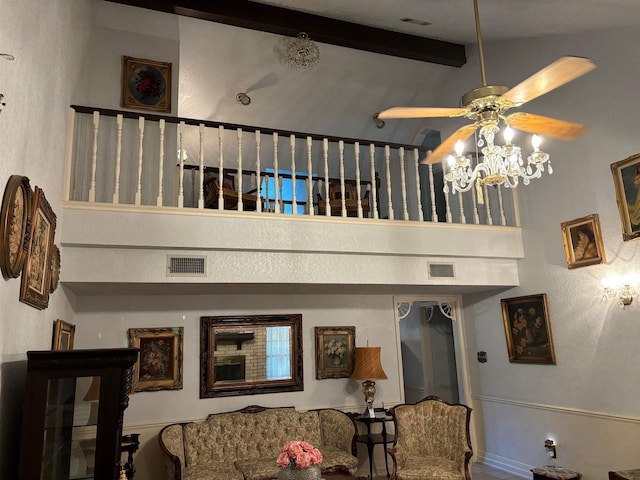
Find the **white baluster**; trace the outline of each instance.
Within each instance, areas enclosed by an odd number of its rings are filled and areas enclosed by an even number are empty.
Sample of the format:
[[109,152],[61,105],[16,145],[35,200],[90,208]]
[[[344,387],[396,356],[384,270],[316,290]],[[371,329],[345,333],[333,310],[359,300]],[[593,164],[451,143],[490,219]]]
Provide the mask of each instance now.
[[331,213],[331,209],[329,195],[329,181],[328,158],[328,139],[324,138],[323,141],[324,168],[325,180],[325,215],[330,217]]
[[498,193],[499,206],[500,216],[500,221],[502,226],[506,226],[506,219],[504,210],[503,205],[502,186],[498,185],[497,189]]
[[313,191],[313,183],[312,160],[312,137],[307,136],[307,214],[311,216],[315,214],[314,210]]
[[388,217],[390,220],[394,220],[394,215],[392,203],[391,185],[390,170],[390,148],[387,144],[385,147],[386,177],[387,188],[388,204]]
[[163,175],[164,153],[165,131],[165,120],[160,118],[159,125],[159,133],[160,137],[159,142],[159,155],[158,178],[158,187],[157,206],[163,206]]
[[117,114],[116,119],[117,128],[116,139],[115,175],[114,186],[113,203],[117,205],[119,202],[120,180],[121,159],[122,145],[122,138],[123,116],[122,114]]
[[291,162],[291,177],[292,199],[292,214],[297,216],[297,197],[296,192],[297,188],[296,173],[295,148],[295,137],[292,133],[290,136]]
[[339,156],[340,178],[341,199],[342,213],[342,217],[347,217],[345,194],[345,190],[344,167],[344,144],[343,140],[339,140]]
[[375,165],[375,145],[371,143],[369,148],[370,154],[370,162],[371,178],[372,192],[371,197],[373,205],[373,218],[378,219],[379,217],[377,201],[377,187]]
[[433,164],[428,164],[429,176],[430,196],[431,202],[432,218],[432,222],[437,222],[439,221],[437,212],[435,194],[435,189],[433,173]]
[[452,215],[450,207],[449,194],[449,192],[445,192],[445,196],[446,214],[446,222],[448,223],[452,223]]
[[178,203],[178,207],[183,209],[184,205],[184,162],[186,157],[184,149],[184,130],[186,125],[184,121],[179,123],[179,182]]
[[479,224],[479,215],[477,205],[477,194],[476,187],[477,189],[477,184],[472,185],[471,194],[473,205],[474,224]]
[[[260,145],[261,137],[260,130],[255,130],[256,150],[256,165],[257,187],[257,213],[262,211],[261,186],[262,177],[261,174]],[[268,176],[267,178],[267,186],[268,184]]]
[[237,179],[237,183],[238,201],[237,210],[241,212],[243,209],[243,171],[242,148],[242,129],[238,127],[237,132],[238,161]]
[[92,157],[92,161],[91,176],[89,192],[89,202],[94,204],[95,200],[96,177],[97,157],[97,146],[99,125],[100,115],[98,111],[93,111],[93,136]]
[[138,156],[137,179],[137,185],[135,199],[135,205],[141,205],[141,192],[142,184],[141,186],[142,176],[143,145],[145,120],[145,119],[142,115],[139,119],[139,141]]
[[278,159],[278,133],[274,131],[273,136],[274,160],[274,191],[275,195],[274,208],[275,213],[280,213],[280,193],[279,182]]
[[485,208],[487,220],[487,225],[493,225],[493,221],[491,213],[491,207],[488,195],[487,187],[485,183],[482,187],[483,188],[485,203]]
[[401,173],[401,188],[403,203],[403,219],[407,222],[409,219],[408,211],[407,207],[406,182],[405,168],[404,153],[405,155],[404,147],[400,147],[399,150],[400,167]]
[[461,224],[466,224],[466,217],[464,211],[464,204],[463,199],[462,192],[458,192],[459,209],[460,221]]
[[363,218],[363,213],[361,195],[360,172],[360,153],[359,142],[355,142],[354,147],[354,151],[356,174],[356,186],[357,206],[358,218]]
[[218,210],[224,210],[224,198],[223,194],[224,176],[224,163],[223,146],[223,142],[224,126],[220,125],[218,128],[218,142],[219,150],[218,183],[219,187],[218,192]]
[[204,145],[205,125],[201,123],[199,125],[199,141],[200,145],[199,152],[199,180],[200,178],[199,187],[199,195],[198,208],[203,210],[204,206]]
[[414,148],[414,163],[415,167],[416,187],[417,200],[418,210],[418,218],[420,222],[424,221],[423,206],[422,208],[421,193],[420,177],[419,168],[419,152],[417,148]]

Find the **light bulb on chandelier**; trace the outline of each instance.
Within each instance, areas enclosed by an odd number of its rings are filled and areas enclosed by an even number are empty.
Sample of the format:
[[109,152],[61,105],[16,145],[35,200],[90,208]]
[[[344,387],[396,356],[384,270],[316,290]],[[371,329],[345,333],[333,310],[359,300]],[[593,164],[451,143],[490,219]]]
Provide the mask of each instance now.
[[[496,145],[494,141],[496,136],[500,131],[497,121],[487,116],[477,135],[476,145],[483,158],[473,167],[472,158],[464,154],[464,143],[459,139],[455,145],[455,155],[449,155],[447,162],[449,170],[444,176],[447,183],[444,188],[445,193],[467,192],[475,185],[478,190],[485,185],[492,186],[504,184],[508,188],[515,188],[521,179],[526,186],[532,178],[540,178],[545,169],[545,163],[548,163],[548,174],[553,173],[548,154],[539,149],[543,138],[534,134],[531,141],[533,150],[526,160],[526,166],[522,154],[521,148],[513,143],[514,131],[508,124],[502,132],[505,141],[504,145]],[[479,190],[478,195],[479,203],[483,203],[483,196]]]

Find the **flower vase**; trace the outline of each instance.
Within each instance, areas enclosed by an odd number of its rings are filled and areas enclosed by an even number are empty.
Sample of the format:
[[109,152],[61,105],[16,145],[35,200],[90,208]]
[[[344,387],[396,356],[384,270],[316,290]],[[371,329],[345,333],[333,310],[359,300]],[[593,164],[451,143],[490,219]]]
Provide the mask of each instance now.
[[306,468],[298,468],[293,465],[288,465],[281,468],[278,475],[278,480],[321,480],[321,468],[317,465],[311,465]]

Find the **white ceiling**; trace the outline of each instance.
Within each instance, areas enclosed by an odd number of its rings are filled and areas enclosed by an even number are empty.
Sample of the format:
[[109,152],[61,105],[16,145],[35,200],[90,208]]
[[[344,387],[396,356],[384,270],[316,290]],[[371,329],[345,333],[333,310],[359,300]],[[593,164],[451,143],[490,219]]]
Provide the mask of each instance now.
[[[619,26],[640,26],[640,0],[479,0],[479,8],[482,39],[487,40],[581,32]],[[476,37],[472,0],[255,0],[261,3],[288,8],[318,15],[405,33],[460,43],[475,43]],[[431,22],[429,26],[417,26],[399,20],[406,17]]]

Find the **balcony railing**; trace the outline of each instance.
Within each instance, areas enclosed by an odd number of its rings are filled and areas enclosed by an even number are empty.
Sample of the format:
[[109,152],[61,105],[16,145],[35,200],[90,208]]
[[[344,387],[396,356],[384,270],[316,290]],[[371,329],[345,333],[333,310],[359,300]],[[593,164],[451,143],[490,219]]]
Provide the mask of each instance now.
[[328,218],[422,222],[442,222],[462,224],[518,226],[515,191],[508,189],[483,187],[484,204],[479,203],[475,192],[453,195],[443,193],[442,166],[421,164],[419,160],[426,155],[426,147],[286,131],[242,125],[77,106],[72,106],[72,146],[69,163],[67,201],[93,204],[101,207],[130,205],[167,209],[196,209],[209,215],[228,210],[241,215],[263,215],[320,216]]

